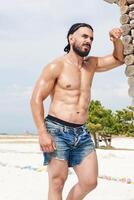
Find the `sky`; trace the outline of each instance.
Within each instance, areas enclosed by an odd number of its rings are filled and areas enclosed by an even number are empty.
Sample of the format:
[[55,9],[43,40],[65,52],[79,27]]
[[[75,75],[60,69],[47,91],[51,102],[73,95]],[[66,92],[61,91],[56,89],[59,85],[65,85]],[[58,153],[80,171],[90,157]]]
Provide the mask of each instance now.
[[[63,50],[67,43],[66,38],[67,33],[71,25],[78,22],[83,22],[91,24],[94,29],[94,41],[90,55],[97,56],[104,56],[112,53],[113,49],[113,45],[109,38],[109,31],[115,27],[120,27],[120,12],[119,7],[115,4],[109,4],[102,0],[96,0],[92,1],[86,0],[38,0],[0,0],[0,79],[0,133],[20,133],[31,132],[35,133],[36,129],[32,117],[30,106],[30,98],[36,81],[45,65],[58,57],[62,56],[65,52]],[[124,73],[125,69],[125,64],[111,71],[100,73],[96,73],[94,79],[92,87],[92,99],[101,101],[102,105],[114,111],[124,108],[131,105],[131,100],[128,94],[128,89],[127,78]],[[50,101],[48,97],[44,104],[45,108],[45,113],[47,116]]]

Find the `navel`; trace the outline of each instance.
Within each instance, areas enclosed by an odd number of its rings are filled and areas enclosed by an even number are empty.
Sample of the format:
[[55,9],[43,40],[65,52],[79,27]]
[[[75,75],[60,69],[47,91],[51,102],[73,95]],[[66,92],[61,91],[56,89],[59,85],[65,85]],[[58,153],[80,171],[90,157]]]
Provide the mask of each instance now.
[[69,84],[65,86],[67,87],[65,88],[70,88],[72,86]]

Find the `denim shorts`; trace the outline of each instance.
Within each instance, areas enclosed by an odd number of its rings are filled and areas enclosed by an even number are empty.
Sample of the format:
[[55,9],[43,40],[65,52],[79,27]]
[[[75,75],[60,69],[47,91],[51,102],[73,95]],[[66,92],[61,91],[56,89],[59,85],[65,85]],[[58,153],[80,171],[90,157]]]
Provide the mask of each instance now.
[[[74,125],[72,126],[70,126],[71,123],[66,122],[52,116],[48,115],[45,120],[46,126],[48,132],[52,137],[56,145],[56,150],[54,150],[54,152],[47,153],[49,152],[43,152],[44,160],[44,165],[48,165],[49,161],[53,158],[60,159],[58,160],[63,160],[67,161],[68,165],[68,167],[73,167],[76,165],[80,164],[83,159],[90,153],[95,150],[95,147],[90,134],[87,129],[85,124],[83,125],[78,126],[74,127]],[[63,122],[65,123],[60,123]]]

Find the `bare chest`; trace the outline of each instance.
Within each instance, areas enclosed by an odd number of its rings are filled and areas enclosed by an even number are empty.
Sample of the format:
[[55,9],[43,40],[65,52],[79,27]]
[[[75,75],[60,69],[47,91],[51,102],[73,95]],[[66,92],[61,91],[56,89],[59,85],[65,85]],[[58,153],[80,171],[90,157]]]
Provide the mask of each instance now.
[[58,86],[64,89],[69,90],[86,90],[90,88],[92,83],[93,75],[93,70],[88,70],[84,68],[79,69],[71,68],[65,68],[62,72],[57,82]]

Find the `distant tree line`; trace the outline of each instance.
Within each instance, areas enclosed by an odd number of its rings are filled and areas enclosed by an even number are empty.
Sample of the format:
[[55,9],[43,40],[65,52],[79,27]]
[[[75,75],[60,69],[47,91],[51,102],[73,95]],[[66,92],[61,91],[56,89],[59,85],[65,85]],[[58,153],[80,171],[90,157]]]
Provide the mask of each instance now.
[[99,147],[99,143],[100,141],[104,141],[106,146],[108,147],[112,146],[111,145],[112,136],[116,135],[121,136],[130,136],[134,137],[134,107],[130,106],[121,110],[118,110],[114,112],[111,111],[113,110],[107,109],[101,105],[101,102],[96,100],[97,101],[92,100],[89,106],[88,113],[87,127],[90,131],[93,136],[96,148],[97,147]]

